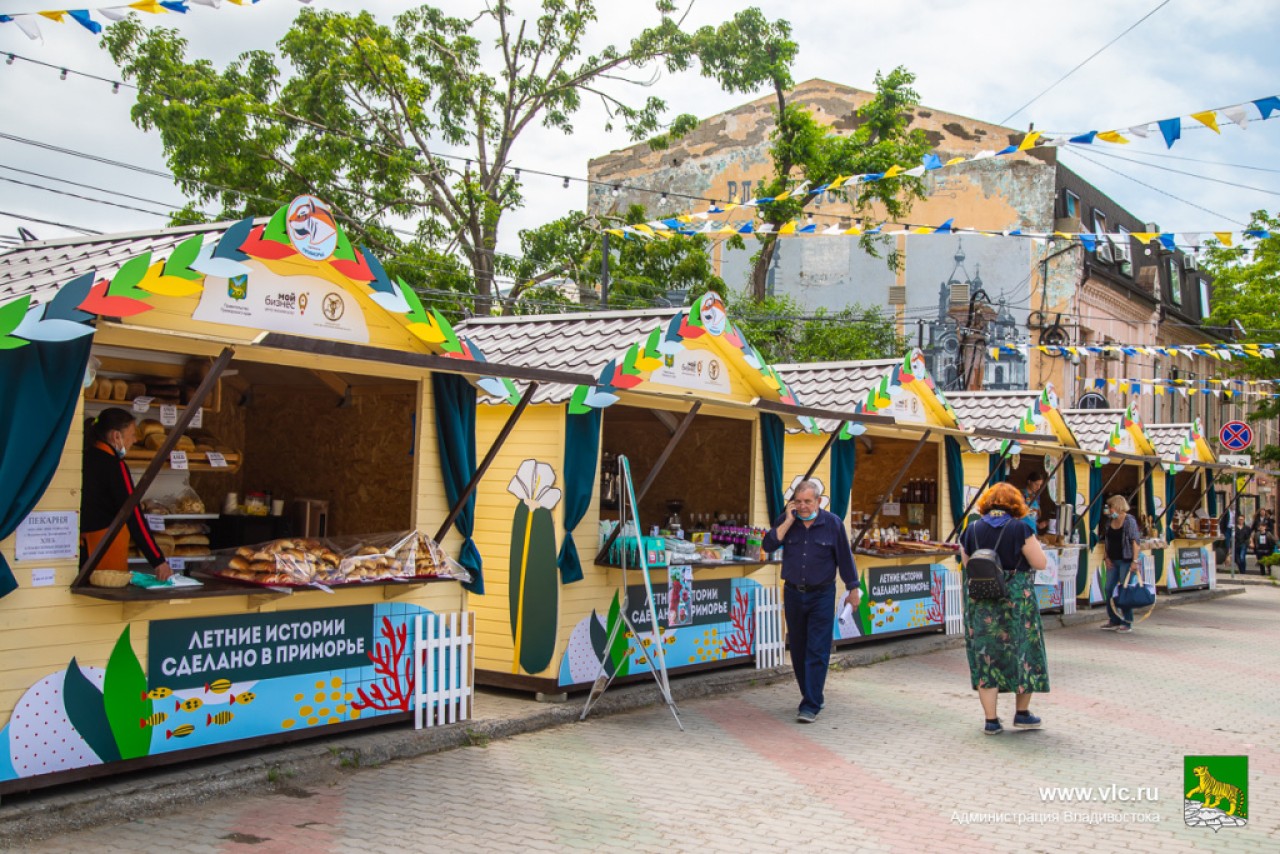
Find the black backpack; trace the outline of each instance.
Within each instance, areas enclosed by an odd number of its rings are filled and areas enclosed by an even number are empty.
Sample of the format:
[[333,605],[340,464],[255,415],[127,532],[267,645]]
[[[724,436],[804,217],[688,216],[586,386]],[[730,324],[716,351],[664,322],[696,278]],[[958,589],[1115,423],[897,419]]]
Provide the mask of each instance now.
[[[1001,600],[1009,598],[1008,582],[1012,572],[1004,569],[997,551],[1000,542],[1009,526],[1019,523],[1016,519],[1012,519],[1002,527],[994,547],[978,549],[970,555],[966,566],[967,578],[967,591],[970,598],[977,600]],[[975,526],[974,541],[977,545],[977,531]],[[980,519],[975,525],[985,521]]]

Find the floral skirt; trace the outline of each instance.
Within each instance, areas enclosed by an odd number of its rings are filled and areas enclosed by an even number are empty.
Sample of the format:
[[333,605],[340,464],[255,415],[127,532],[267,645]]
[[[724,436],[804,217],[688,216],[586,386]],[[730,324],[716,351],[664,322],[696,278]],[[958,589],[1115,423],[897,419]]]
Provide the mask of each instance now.
[[1009,583],[1010,598],[1006,600],[976,600],[966,597],[964,616],[966,647],[973,688],[996,688],[999,692],[1042,693],[1050,691],[1042,624],[1035,590],[1033,572],[1016,572]]

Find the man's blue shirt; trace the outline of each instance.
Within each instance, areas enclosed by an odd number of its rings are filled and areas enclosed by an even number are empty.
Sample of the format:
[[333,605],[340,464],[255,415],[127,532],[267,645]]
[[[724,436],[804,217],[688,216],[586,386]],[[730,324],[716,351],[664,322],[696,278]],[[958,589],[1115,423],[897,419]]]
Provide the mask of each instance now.
[[782,522],[781,518],[765,535],[762,546],[767,553],[783,546],[782,577],[784,581],[805,586],[819,586],[834,582],[837,572],[849,591],[858,586],[857,572],[846,531],[840,518],[827,510],[819,510],[817,517],[808,527],[797,518],[782,540],[778,539],[777,528]]

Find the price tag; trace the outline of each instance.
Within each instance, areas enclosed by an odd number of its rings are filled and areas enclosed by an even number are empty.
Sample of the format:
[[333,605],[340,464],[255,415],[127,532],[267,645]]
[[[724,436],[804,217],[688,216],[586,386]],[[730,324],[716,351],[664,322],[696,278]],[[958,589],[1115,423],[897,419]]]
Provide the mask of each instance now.
[[172,404],[162,404],[160,407],[160,420],[162,425],[168,427],[176,425],[177,419],[177,407]]
[[165,530],[165,516],[157,514],[145,514],[145,518],[147,522],[149,531],[162,532]]
[[171,569],[175,572],[183,572],[186,568],[186,564],[185,559],[176,557],[168,557],[167,561]]
[[170,465],[173,470],[188,470],[188,457],[185,451],[174,450],[170,452]]
[[133,400],[132,408],[135,413],[147,413],[153,400],[153,397],[139,396]]
[[199,407],[188,425],[192,428],[201,428],[203,424],[203,409]]
[[211,451],[206,454],[208,463],[213,468],[224,467],[228,467],[228,464],[223,454],[219,452]]

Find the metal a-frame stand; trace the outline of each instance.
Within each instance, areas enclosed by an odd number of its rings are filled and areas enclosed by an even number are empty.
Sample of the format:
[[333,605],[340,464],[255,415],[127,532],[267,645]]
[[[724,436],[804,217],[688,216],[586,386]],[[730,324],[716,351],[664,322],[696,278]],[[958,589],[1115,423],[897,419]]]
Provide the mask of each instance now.
[[[630,521],[637,535],[638,568],[642,577],[653,640],[650,671],[666,704],[680,729],[684,730],[671,690],[665,659],[664,645],[657,617],[657,604],[654,597],[649,565],[645,551],[632,478],[628,458],[620,454],[618,459],[619,481],[622,487],[618,528],[620,533]],[[624,626],[638,644],[641,639],[640,633],[628,614],[627,572],[628,566],[626,542],[624,538],[620,563],[621,573],[620,620],[614,624],[605,643],[599,671],[579,718],[584,721],[590,711],[611,685],[617,668],[607,666],[617,634]]]

